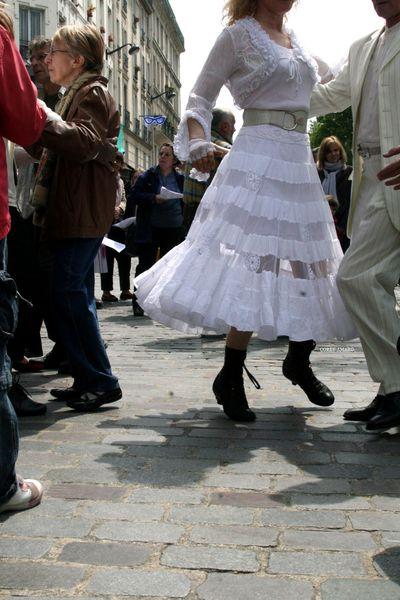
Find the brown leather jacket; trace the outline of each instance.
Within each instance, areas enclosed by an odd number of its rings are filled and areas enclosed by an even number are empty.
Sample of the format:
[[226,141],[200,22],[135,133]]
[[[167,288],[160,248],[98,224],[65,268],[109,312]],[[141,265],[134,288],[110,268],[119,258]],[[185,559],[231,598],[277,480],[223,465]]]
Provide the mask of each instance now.
[[50,122],[46,126],[39,142],[43,146],[53,151],[58,155],[43,226],[43,234],[46,239],[85,238],[101,237],[107,233],[113,221],[117,186],[115,173],[111,172],[107,166],[96,160],[107,139],[117,137],[120,119],[113,99],[107,90],[107,80],[100,75],[88,81],[77,91],[67,115],[65,121]]

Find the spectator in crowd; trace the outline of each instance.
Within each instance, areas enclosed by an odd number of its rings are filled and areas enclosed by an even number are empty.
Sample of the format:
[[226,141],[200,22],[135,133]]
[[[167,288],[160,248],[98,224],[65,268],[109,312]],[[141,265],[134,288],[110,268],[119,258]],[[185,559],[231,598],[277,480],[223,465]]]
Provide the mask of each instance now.
[[15,328],[17,308],[15,300],[16,287],[13,281],[5,272],[4,256],[5,240],[10,228],[10,218],[8,210],[8,182],[5,146],[1,138],[5,137],[14,143],[23,145],[32,144],[39,138],[46,122],[46,113],[37,103],[37,91],[32,83],[13,39],[13,26],[11,18],[4,10],[4,5],[0,3],[0,224],[0,294],[1,298],[0,321],[0,503],[0,512],[23,510],[32,508],[41,502],[43,488],[40,482],[30,479],[25,480],[16,475],[15,468],[18,452],[18,427],[16,414],[8,398],[7,391],[11,383],[10,364],[6,349],[6,343]]
[[[158,165],[149,169],[143,174],[139,176],[131,192],[129,200],[128,216],[133,216],[136,207],[136,227],[135,240],[137,248],[138,264],[136,268],[136,276],[150,268],[160,258],[182,241],[182,229],[183,219],[182,200],[178,198],[166,199],[160,192],[162,187],[173,192],[182,193],[184,177],[176,171],[175,167],[177,163],[173,148],[170,144],[163,144],[159,150],[159,156]],[[142,308],[136,303],[136,296],[133,300],[133,311],[136,316],[143,316]]]
[[[113,281],[114,259],[118,264],[120,291],[120,300],[133,300],[133,295],[130,290],[130,280],[131,258],[124,250],[118,252],[110,247],[106,247],[107,273],[101,273],[101,289],[103,290],[102,299],[103,302],[117,302],[118,298],[110,292],[113,290]],[[126,199],[124,183],[120,175],[124,162],[123,155],[118,152],[115,162],[115,169],[117,181],[117,190],[114,217],[114,224],[119,222],[123,219],[126,208]],[[109,234],[110,238],[122,243],[125,243],[125,231],[116,227],[111,227]]]
[[353,171],[352,167],[346,164],[347,158],[346,152],[340,140],[335,136],[330,136],[323,139],[318,150],[317,166],[319,175],[325,194],[334,196],[338,202],[338,208],[335,214],[335,222],[339,240],[344,253],[348,248],[350,241],[346,234],[342,235],[346,230],[350,204],[351,188],[351,181],[350,177]]
[[51,394],[78,411],[92,411],[107,403],[119,400],[123,396],[117,379],[113,374],[99,330],[94,295],[94,260],[104,236],[110,228],[114,215],[117,182],[114,171],[109,169],[101,157],[108,140],[117,136],[119,125],[119,117],[115,104],[106,87],[106,81],[101,75],[104,57],[104,43],[100,32],[92,26],[64,26],[55,33],[46,61],[52,82],[67,89],[57,109],[61,119],[47,127],[40,139],[40,143],[29,150],[34,155],[42,154],[31,202],[35,208],[35,221],[43,227],[43,238],[52,241],[54,250],[53,301],[57,317],[58,336],[67,352],[74,380],[72,386],[66,389],[52,389]]
[[233,141],[233,135],[235,131],[235,118],[232,112],[218,108],[214,108],[212,112],[211,133],[211,142],[215,144],[219,148],[214,152],[215,168],[210,172],[210,176],[207,181],[199,181],[190,176],[192,166],[190,162],[186,164],[184,175],[185,176],[183,194],[183,200],[184,206],[183,210],[184,230],[186,234],[189,230],[194,218],[199,204],[206,190],[212,181],[219,165],[223,157],[231,148]]

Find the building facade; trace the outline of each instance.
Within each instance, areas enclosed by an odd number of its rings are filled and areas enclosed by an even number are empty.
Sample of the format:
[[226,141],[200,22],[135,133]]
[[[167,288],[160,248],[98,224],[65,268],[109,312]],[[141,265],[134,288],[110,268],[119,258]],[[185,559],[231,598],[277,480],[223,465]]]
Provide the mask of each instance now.
[[[15,21],[16,39],[22,53],[26,58],[29,41],[40,34],[50,38],[58,26],[80,24],[90,22],[101,30],[107,48],[104,72],[109,81],[109,89],[119,107],[123,129],[123,141],[126,163],[131,166],[146,169],[157,161],[158,144],[165,142],[171,143],[179,122],[180,92],[180,55],[184,50],[184,39],[168,0],[8,0]],[[164,123],[151,128],[145,127],[144,115],[157,115],[166,117]]]

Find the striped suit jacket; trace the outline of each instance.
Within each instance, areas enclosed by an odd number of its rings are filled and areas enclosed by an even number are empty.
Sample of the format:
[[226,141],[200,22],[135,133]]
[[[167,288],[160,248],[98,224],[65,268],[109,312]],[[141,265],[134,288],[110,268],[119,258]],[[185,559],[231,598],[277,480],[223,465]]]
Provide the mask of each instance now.
[[[352,196],[348,224],[348,235],[351,235],[352,222],[355,208],[358,199],[362,174],[362,161],[357,152],[357,137],[359,112],[362,90],[367,70],[382,29],[371,34],[355,42],[350,49],[348,60],[336,78],[326,85],[318,84],[314,89],[311,97],[310,116],[317,116],[334,112],[340,112],[351,105],[354,122],[353,149],[354,165]],[[394,35],[379,74],[378,85],[380,143],[383,154],[392,148],[400,145],[400,30]],[[396,229],[400,231],[400,191],[396,191],[390,187],[384,187],[386,205],[392,223]],[[382,168],[395,159],[386,159],[382,157]]]

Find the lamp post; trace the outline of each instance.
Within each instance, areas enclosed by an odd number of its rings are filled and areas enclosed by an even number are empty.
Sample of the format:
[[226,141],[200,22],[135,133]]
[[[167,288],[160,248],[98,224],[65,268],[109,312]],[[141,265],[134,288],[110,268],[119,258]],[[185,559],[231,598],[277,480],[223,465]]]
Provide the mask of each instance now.
[[154,96],[151,96],[150,101],[152,101],[164,95],[166,96],[167,100],[170,100],[176,96],[176,93],[174,89],[175,88],[169,87],[163,92],[161,92],[161,93]]
[[112,54],[119,51],[127,46],[131,46],[130,47],[127,54],[132,55],[136,52],[139,51],[140,47],[135,45],[131,43],[126,43],[112,50],[110,50],[106,49],[106,55],[107,57]]

